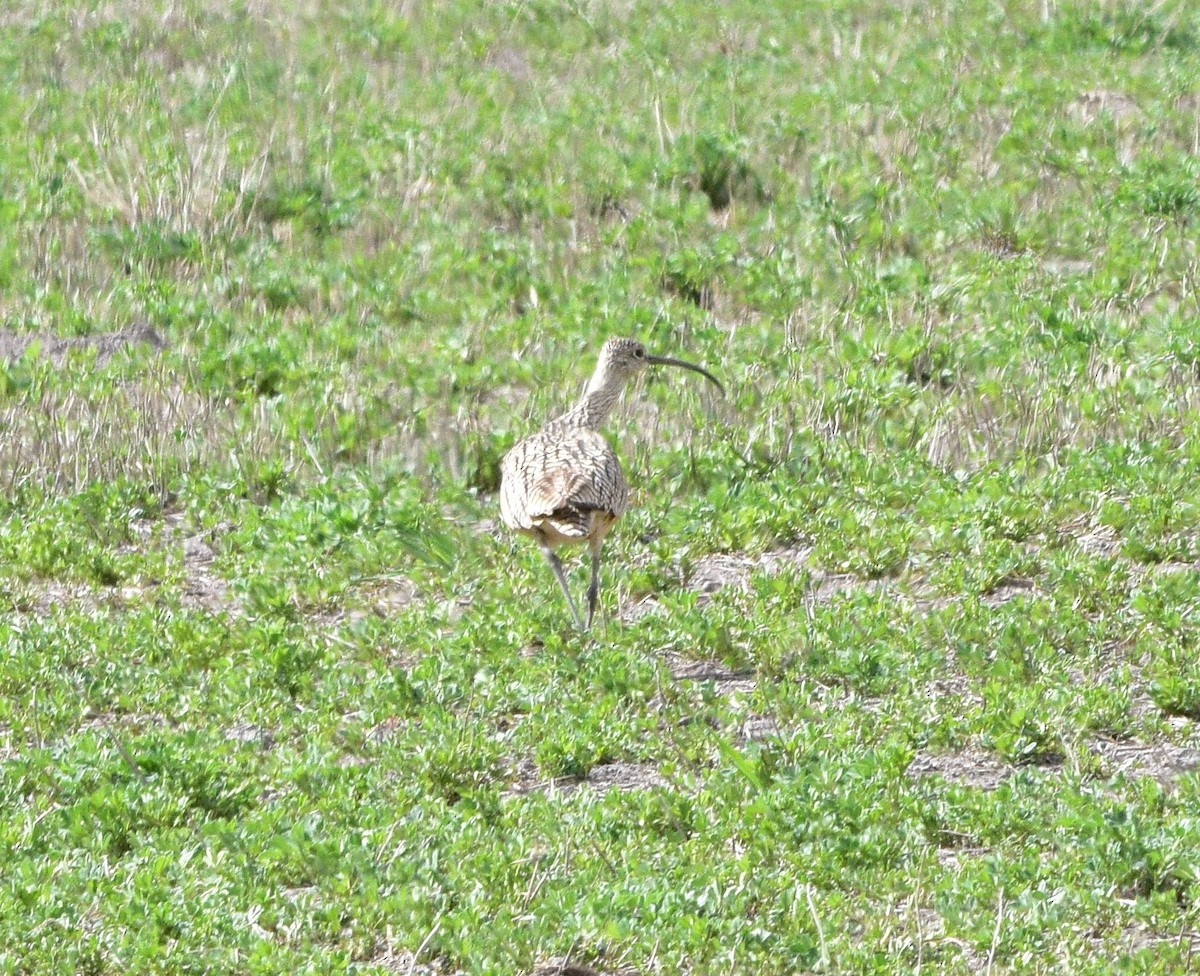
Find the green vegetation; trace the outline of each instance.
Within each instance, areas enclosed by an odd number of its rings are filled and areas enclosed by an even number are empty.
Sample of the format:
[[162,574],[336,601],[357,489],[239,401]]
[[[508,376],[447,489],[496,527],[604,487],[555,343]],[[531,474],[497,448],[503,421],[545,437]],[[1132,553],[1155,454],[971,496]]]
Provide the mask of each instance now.
[[[1183,0],[1019,3],[503,2],[309,4],[183,0],[70,5],[14,0],[0,14],[0,335],[17,351],[0,362],[0,973],[520,973],[564,955],[608,973],[1185,973],[1200,946],[1200,394],[1199,12]],[[511,444],[571,402],[612,333],[709,365],[729,388],[723,400],[675,375],[647,379],[613,424],[638,502],[608,543],[605,617],[592,640],[577,634],[538,549],[495,530],[499,460]],[[147,324],[166,344],[113,350],[93,338]]]

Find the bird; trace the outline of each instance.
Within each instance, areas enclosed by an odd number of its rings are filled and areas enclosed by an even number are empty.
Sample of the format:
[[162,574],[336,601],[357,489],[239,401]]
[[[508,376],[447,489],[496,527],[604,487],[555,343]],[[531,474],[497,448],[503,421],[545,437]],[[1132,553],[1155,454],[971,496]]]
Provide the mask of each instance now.
[[[629,508],[629,487],[616,453],[600,431],[628,381],[651,366],[672,366],[699,373],[724,393],[722,385],[710,372],[695,364],[671,357],[651,355],[642,343],[632,338],[609,338],[603,346],[594,372],[578,404],[511,449],[501,461],[500,516],[508,528],[537,540],[562,589],[577,629],[585,632],[591,629],[599,599],[601,550],[606,535]],[[591,581],[587,591],[588,613],[585,627],[573,601],[558,550],[560,546],[587,543],[591,553]]]

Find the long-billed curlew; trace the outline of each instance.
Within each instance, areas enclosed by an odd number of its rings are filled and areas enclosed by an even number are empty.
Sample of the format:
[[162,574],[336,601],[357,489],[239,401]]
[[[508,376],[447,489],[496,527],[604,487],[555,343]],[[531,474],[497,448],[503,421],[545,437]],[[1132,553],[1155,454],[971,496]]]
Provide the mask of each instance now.
[[[500,495],[501,515],[506,526],[538,539],[564,593],[578,629],[590,629],[597,606],[600,583],[600,553],[604,537],[628,508],[629,488],[615,452],[599,431],[629,379],[651,365],[676,366],[700,373],[724,392],[720,384],[706,369],[678,359],[650,355],[639,341],[615,337],[605,342],[594,374],[576,407],[550,422],[543,430],[516,445],[503,459]],[[587,628],[583,626],[571,596],[563,567],[555,550],[561,545],[588,542],[591,551],[592,573],[589,587]]]

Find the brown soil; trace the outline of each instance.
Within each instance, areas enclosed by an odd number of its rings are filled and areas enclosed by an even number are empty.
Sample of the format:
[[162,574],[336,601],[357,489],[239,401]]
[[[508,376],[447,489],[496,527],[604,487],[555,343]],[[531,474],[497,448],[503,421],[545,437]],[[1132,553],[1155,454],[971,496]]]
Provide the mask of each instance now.
[[1141,116],[1141,111],[1132,97],[1124,93],[1110,90],[1094,90],[1082,93],[1071,107],[1071,113],[1085,123],[1090,123],[1107,114],[1117,123],[1135,119]]
[[147,324],[140,324],[115,332],[88,336],[63,338],[44,333],[22,333],[0,328],[0,361],[11,361],[25,356],[30,349],[36,348],[41,356],[58,365],[62,364],[73,350],[95,349],[97,364],[106,363],[119,353],[131,347],[142,345],[158,349],[166,348],[167,344],[161,334]]
[[570,795],[582,789],[589,789],[600,794],[615,790],[619,791],[646,790],[666,787],[670,785],[656,765],[620,762],[608,763],[594,767],[586,777],[567,776],[548,779],[542,778],[535,764],[530,760],[523,760],[515,765],[517,780],[510,789],[510,794],[521,795],[541,791],[563,795]]
[[675,681],[712,682],[719,693],[732,694],[738,692],[752,692],[758,683],[755,672],[749,669],[736,671],[717,661],[692,659],[673,652],[666,652],[665,659],[672,677]]
[[1102,760],[1106,775],[1121,774],[1134,778],[1153,777],[1165,786],[1180,776],[1200,768],[1200,749],[1188,748],[1167,743],[1146,744],[1130,740],[1119,740],[1099,737],[1091,741],[1090,747]]
[[994,757],[978,750],[966,750],[959,753],[919,753],[913,760],[908,769],[909,775],[917,779],[936,775],[950,783],[988,790],[994,790],[1016,770]]

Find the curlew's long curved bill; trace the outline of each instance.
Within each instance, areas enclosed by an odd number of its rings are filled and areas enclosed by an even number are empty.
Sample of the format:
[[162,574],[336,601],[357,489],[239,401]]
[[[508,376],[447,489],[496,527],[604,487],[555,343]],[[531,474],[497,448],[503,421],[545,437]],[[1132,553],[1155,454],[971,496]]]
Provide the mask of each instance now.
[[721,383],[708,371],[694,364],[671,357],[647,355],[646,360],[649,365],[665,365],[683,368],[700,374],[716,386],[724,396],[724,389]]

